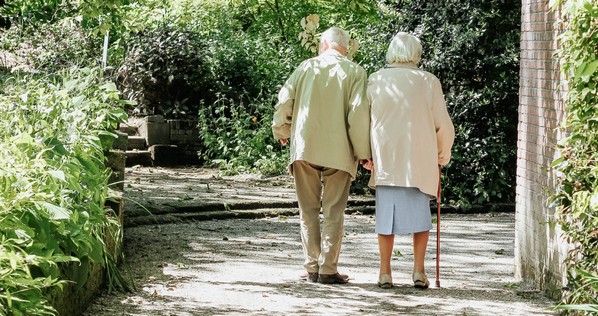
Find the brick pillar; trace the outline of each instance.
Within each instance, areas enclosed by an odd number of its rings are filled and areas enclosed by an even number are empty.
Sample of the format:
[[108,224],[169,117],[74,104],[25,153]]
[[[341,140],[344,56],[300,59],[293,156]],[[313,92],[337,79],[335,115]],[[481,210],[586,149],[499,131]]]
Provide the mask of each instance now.
[[556,175],[549,167],[558,154],[554,146],[562,136],[558,128],[564,117],[563,100],[565,93],[557,59],[554,55],[558,44],[556,39],[559,33],[555,24],[559,12],[550,12],[546,0],[522,0],[522,6],[519,107],[516,202],[515,276],[556,298],[565,281],[565,270],[562,264],[566,250],[566,245],[561,237],[559,228],[549,224],[553,217],[555,209],[548,206],[548,198],[554,191]]

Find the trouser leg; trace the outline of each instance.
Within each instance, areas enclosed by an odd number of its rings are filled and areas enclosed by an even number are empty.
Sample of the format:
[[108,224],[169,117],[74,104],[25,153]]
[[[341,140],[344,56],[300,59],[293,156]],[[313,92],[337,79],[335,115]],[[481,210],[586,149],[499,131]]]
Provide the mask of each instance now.
[[304,161],[295,161],[292,165],[298,203],[300,211],[300,219],[301,237],[305,259],[304,266],[308,272],[319,272],[319,259],[321,251],[321,243],[320,220],[319,216],[321,207],[321,197],[322,187],[320,177],[320,171],[313,167],[308,163]]
[[322,210],[324,217],[322,229],[321,253],[319,258],[320,274],[334,274],[338,272],[337,269],[341,246],[342,238],[344,234],[344,212],[347,205],[349,189],[351,181],[351,175],[344,171],[333,169],[325,168],[322,173],[323,188],[322,205]]

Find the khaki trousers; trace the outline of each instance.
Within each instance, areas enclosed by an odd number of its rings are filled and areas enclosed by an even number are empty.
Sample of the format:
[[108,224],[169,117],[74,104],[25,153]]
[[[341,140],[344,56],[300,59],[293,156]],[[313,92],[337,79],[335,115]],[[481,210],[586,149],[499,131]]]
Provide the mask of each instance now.
[[[337,269],[342,239],[344,232],[344,212],[347,204],[349,189],[351,181],[351,175],[344,171],[318,166],[299,160],[292,163],[292,172],[294,177],[300,214],[301,235],[305,259],[304,267],[309,272],[316,272],[322,274],[337,274]],[[322,210],[323,216],[322,226],[320,224],[320,210]]]

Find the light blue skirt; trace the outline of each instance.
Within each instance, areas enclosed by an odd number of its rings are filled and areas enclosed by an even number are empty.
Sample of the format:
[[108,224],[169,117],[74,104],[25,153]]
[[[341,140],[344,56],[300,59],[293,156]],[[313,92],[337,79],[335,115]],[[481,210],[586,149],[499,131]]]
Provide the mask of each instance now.
[[386,235],[399,234],[408,234],[431,230],[433,226],[432,224],[430,204],[430,196],[422,192],[417,188],[390,186],[376,186],[376,214],[375,233]]

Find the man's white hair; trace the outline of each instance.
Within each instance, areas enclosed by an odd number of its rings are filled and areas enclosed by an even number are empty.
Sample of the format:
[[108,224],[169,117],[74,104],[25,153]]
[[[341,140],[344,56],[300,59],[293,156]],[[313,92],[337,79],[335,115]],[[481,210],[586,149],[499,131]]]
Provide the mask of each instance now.
[[422,50],[422,46],[420,40],[415,36],[405,32],[399,32],[392,39],[387,51],[386,55],[386,59],[388,64],[397,63],[409,63],[409,62],[417,64],[421,59]]
[[350,36],[349,36],[348,32],[344,31],[344,30],[337,27],[332,27],[322,33],[320,43],[323,43],[325,40],[331,47],[335,44],[343,48],[347,49],[349,45]]

